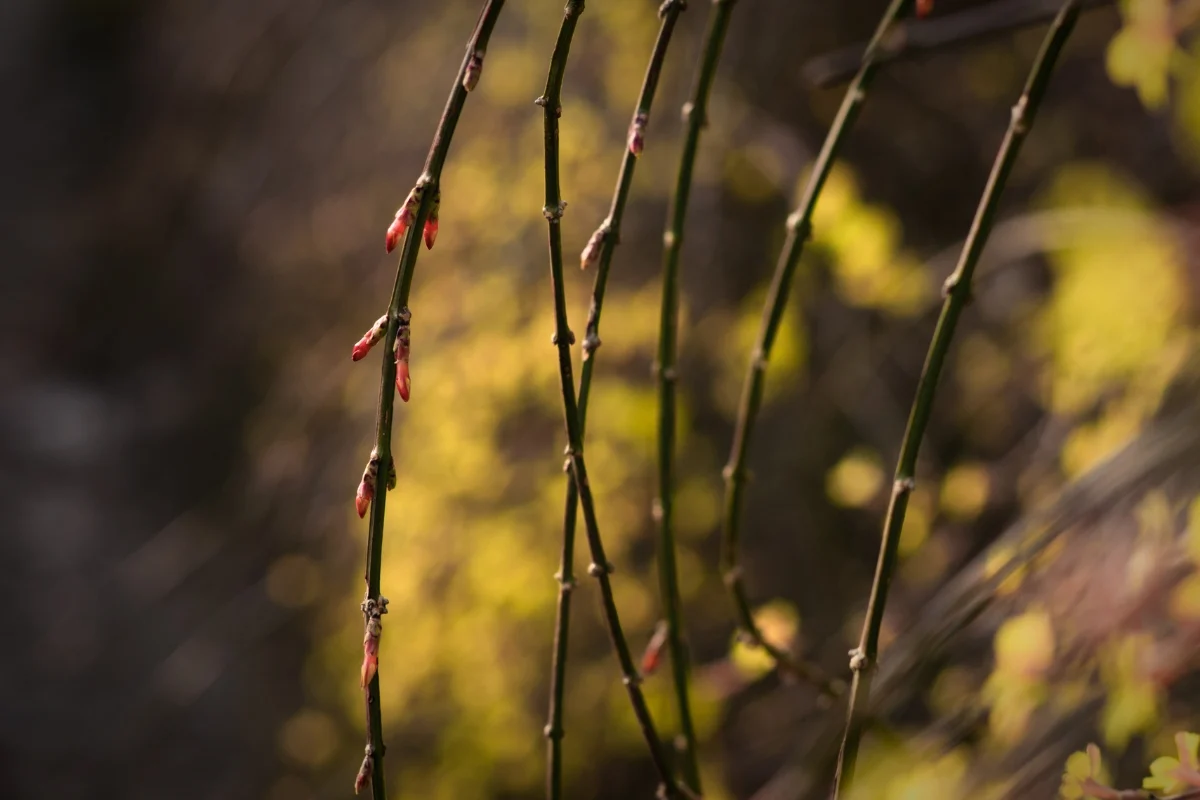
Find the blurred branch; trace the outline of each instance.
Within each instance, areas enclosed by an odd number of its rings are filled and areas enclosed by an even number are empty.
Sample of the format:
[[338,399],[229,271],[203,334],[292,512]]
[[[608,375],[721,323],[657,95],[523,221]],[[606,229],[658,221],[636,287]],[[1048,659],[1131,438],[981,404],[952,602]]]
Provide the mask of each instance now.
[[852,781],[858,747],[867,710],[888,588],[895,568],[899,541],[909,498],[913,489],[916,464],[922,437],[929,420],[940,373],[962,311],[970,297],[972,276],[992,227],[999,200],[1021,146],[1033,122],[1060,53],[1081,11],[1076,0],[1067,0],[1052,25],[1031,70],[1024,91],[1013,108],[1010,125],[999,150],[958,265],[944,285],[945,300],[919,382],[894,477],[894,485],[885,519],[879,558],[858,646],[852,653],[850,665],[853,672],[846,727],[834,779],[834,800],[838,798],[843,787]]
[[736,0],[715,0],[691,97],[684,105],[685,135],[664,243],[661,304],[657,361],[655,368],[658,390],[658,496],[654,509],[659,535],[657,556],[660,594],[666,625],[666,645],[670,655],[672,679],[684,750],[684,778],[694,791],[701,792],[696,750],[697,746],[688,693],[690,663],[683,632],[682,605],[679,591],[673,523],[673,499],[679,293],[679,265],[694,167],[701,133],[706,123],[708,103],[730,19]]
[[752,351],[738,412],[729,461],[724,471],[726,483],[722,516],[721,569],[733,601],[739,625],[752,642],[766,651],[781,669],[817,685],[828,695],[839,694],[843,688],[816,669],[766,640],[754,619],[747,596],[738,552],[743,494],[747,477],[747,456],[763,394],[768,359],[782,320],[792,280],[811,227],[811,219],[819,196],[841,146],[848,135],[866,98],[867,91],[879,65],[875,56],[888,31],[912,6],[912,0],[892,0],[881,20],[858,74],[848,90],[811,173],[801,203],[788,219],[788,235],[777,264],[763,312],[759,335]]
[[[595,261],[597,268],[584,341],[578,405],[579,435],[582,440],[586,430],[586,413],[595,361],[596,350],[600,347],[599,326],[609,271],[614,250],[619,241],[621,225],[639,155],[643,145],[644,130],[653,102],[666,53],[679,15],[686,7],[684,0],[668,0],[659,9],[661,24],[649,61],[631,124],[629,141],[624,151],[619,175],[608,215],[590,239],[581,257],[581,265],[585,268]],[[549,717],[546,730],[549,741],[547,787],[547,796],[552,800],[562,798],[562,772],[563,704],[568,643],[571,593],[574,586],[573,565],[578,493],[572,474],[568,474],[560,567],[558,576],[559,588],[553,649]]]
[[[596,577],[601,591],[605,619],[635,715],[662,781],[662,789],[668,797],[692,794],[673,781],[670,767],[640,686],[640,679],[622,629],[609,576],[613,568],[606,557],[597,520],[583,455],[582,429],[572,373],[571,348],[575,338],[568,325],[563,274],[561,220],[565,207],[561,197],[559,170],[559,118],[561,114],[561,90],[570,48],[579,17],[584,9],[584,0],[568,0],[550,63],[545,91],[536,101],[543,108],[545,155],[545,202],[543,211],[548,223],[549,257],[555,309],[555,330],[553,341],[557,349],[565,423],[568,439],[566,467],[575,484],[583,514],[586,533],[593,560],[588,569],[590,575]],[[551,737],[561,735],[561,731],[547,728],[546,734]]]
[[[899,23],[883,41],[878,56],[881,62],[900,60],[931,52],[947,49],[1039,24],[1054,17],[1061,5],[1055,0],[999,0],[986,6],[971,8],[940,18]],[[801,70],[806,80],[819,87],[827,87],[850,78],[858,67],[865,51],[863,44],[856,44],[813,58]],[[1096,8],[1113,4],[1113,0],[1081,0],[1080,8]]]
[[[378,673],[373,662],[368,669],[372,646],[377,656],[381,628],[380,615],[386,612],[386,599],[381,594],[381,566],[387,489],[391,488],[395,469],[391,449],[394,397],[398,369],[403,369],[401,391],[406,401],[408,392],[407,355],[410,314],[407,305],[415,264],[427,221],[436,233],[436,206],[440,199],[440,174],[470,87],[467,77],[472,68],[477,76],[492,31],[505,0],[486,0],[433,139],[424,170],[401,212],[412,214],[385,320],[379,322],[387,328],[382,337],[376,335],[367,348],[382,338],[384,342],[375,445],[359,491],[360,498],[371,501],[366,564],[366,595],[362,607],[364,615],[364,684],[368,721],[366,754],[355,785],[357,790],[369,779],[374,800],[386,800],[383,760],[386,747],[383,742]],[[380,474],[386,483],[383,491],[376,491]],[[432,248],[432,238],[426,233],[426,244]],[[393,236],[393,228],[389,228],[389,242]]]

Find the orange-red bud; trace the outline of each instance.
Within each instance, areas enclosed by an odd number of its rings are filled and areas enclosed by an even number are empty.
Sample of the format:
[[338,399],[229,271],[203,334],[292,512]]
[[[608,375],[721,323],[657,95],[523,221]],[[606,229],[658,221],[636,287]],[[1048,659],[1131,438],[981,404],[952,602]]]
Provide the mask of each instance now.
[[352,361],[359,361],[367,355],[373,346],[383,339],[386,333],[388,321],[387,315],[384,315],[376,321],[375,325],[355,344],[352,350]]
[[643,655],[641,666],[641,672],[644,677],[650,676],[657,670],[661,663],[662,652],[667,640],[669,627],[665,621],[660,621]]
[[397,211],[393,221],[387,230],[385,241],[386,251],[390,254],[412,223],[420,202],[420,192],[419,187],[411,190],[404,203]]
[[934,0],[917,0],[916,5],[916,16],[919,18],[923,18],[930,14],[933,10]]
[[437,237],[439,222],[440,200],[440,187],[435,191],[428,217],[424,225],[423,236],[427,249],[432,249]]

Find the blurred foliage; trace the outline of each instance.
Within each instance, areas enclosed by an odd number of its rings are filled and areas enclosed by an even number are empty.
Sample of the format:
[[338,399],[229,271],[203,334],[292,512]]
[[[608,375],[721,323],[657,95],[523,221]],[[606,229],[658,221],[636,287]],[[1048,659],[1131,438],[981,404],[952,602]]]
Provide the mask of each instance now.
[[[553,580],[562,510],[561,429],[542,254],[540,120],[528,110],[559,18],[531,4],[512,4],[463,119],[443,178],[442,231],[437,250],[422,259],[413,295],[413,400],[397,417],[398,486],[389,507],[382,582],[390,602],[381,651],[382,699],[399,796],[463,799],[533,794],[542,780],[544,698],[555,597]],[[1104,161],[1060,162],[1034,182],[1033,210],[1094,212],[1093,222],[1061,231],[1045,244],[1046,286],[1006,308],[1007,316],[965,329],[939,409],[975,447],[931,475],[913,494],[901,544],[901,585],[917,594],[944,578],[964,550],[964,531],[999,506],[1030,509],[1130,441],[1150,419],[1196,341],[1178,229],[1136,178]],[[1146,676],[1144,634],[1114,633],[1085,658],[1073,660],[1077,631],[1025,589],[1038,569],[1050,569],[1062,555],[1051,549],[1037,565],[1013,569],[997,590],[1014,605],[995,631],[986,670],[947,667],[928,692],[931,707],[947,714],[970,706],[987,714],[987,738],[978,745],[937,746],[913,732],[882,733],[868,741],[853,796],[905,800],[1004,796],[1005,782],[973,780],[973,759],[1016,746],[1047,707],[1077,706],[1094,677],[1107,696],[1098,726],[1106,742],[1119,748],[1162,725],[1162,687]],[[647,373],[657,331],[658,285],[622,279],[608,293],[586,443],[600,523],[616,572],[614,583],[623,623],[635,649],[649,638],[658,618],[649,516],[653,492],[654,389]],[[740,688],[768,678],[764,654],[728,636],[730,625],[712,548],[719,507],[719,459],[724,445],[692,435],[697,409],[731,420],[766,288],[759,276],[736,303],[701,304],[685,293],[682,346],[692,374],[679,425],[679,565],[687,617],[705,638],[731,642],[723,654],[704,647],[703,662],[732,664]],[[839,307],[924,341],[941,277],[905,241],[905,210],[872,199],[853,166],[838,165],[820,199],[800,282],[809,293],[827,286]],[[566,250],[577,251],[606,212],[632,102],[657,23],[647,3],[592,3],[577,37],[562,131]],[[583,795],[608,760],[639,760],[643,748],[610,654],[590,584],[582,580],[573,612],[566,715],[568,776]],[[352,612],[361,585],[349,578],[325,599],[317,625],[322,637],[305,672],[310,704],[287,721],[278,735],[281,752],[299,770],[319,771],[352,742],[362,704],[355,677],[360,622]],[[1109,44],[1107,68],[1115,84],[1133,87],[1147,108],[1171,106],[1183,152],[1200,152],[1200,82],[1166,1],[1130,0],[1121,4],[1123,26]],[[751,102],[720,81],[698,171],[698,193],[716,189],[757,215],[784,203],[805,176],[788,174],[793,158],[769,136],[756,136]],[[445,70],[433,71],[415,85],[405,64],[456,49],[467,15],[456,3],[416,16],[404,43],[375,66],[387,114],[400,129],[429,127]],[[825,467],[824,501],[874,527],[886,498],[891,442],[868,441],[844,450]],[[768,375],[767,413],[816,384],[814,301],[788,306]],[[1053,463],[1006,476],[986,443],[1012,437],[1014,394],[1062,429]],[[728,794],[717,733],[732,708],[728,685],[699,668],[693,690],[710,798]],[[679,126],[657,110],[632,199],[655,226],[669,185]],[[755,614],[771,642],[798,648],[811,611],[783,598],[767,599]],[[321,574],[294,555],[269,570],[279,596],[302,605],[321,592]],[[367,430],[377,375],[359,368],[345,378],[343,408]],[[666,678],[659,674],[645,685],[655,719],[668,735],[674,728]],[[1012,80],[981,67],[962,74],[972,91],[1001,98]],[[576,329],[583,325],[592,276],[572,274],[568,286]],[[1184,583],[1174,598],[1173,613],[1200,618],[1200,584]],[[688,77],[686,58],[669,58],[660,110]],[[833,612],[847,642],[856,635],[862,611],[856,606]],[[1068,762],[1065,797],[1092,768],[1085,755]],[[1174,536],[1175,499],[1145,512]],[[1014,550],[996,549],[986,557],[993,574],[1008,566]],[[345,531],[360,546],[361,527],[346,508]],[[1119,211],[1131,224],[1108,226],[1103,215]],[[889,617],[883,644],[893,642],[899,623]],[[998,264],[996,282],[1018,264]],[[616,270],[632,255],[619,248]]]

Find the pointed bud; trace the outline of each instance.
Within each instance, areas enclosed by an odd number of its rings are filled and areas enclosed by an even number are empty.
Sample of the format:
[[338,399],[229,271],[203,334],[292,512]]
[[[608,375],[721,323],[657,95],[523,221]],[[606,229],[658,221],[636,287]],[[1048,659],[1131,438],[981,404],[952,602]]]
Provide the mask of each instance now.
[[373,450],[371,456],[365,468],[359,485],[356,494],[355,504],[356,510],[360,518],[364,517],[374,497],[380,461],[378,454]]
[[374,325],[354,346],[352,350],[352,361],[357,362],[366,356],[374,345],[383,339],[386,334],[388,321],[387,314],[378,319]]
[[369,744],[366,749],[366,754],[364,758],[354,782],[354,789],[356,796],[370,782],[373,770],[373,748]]
[[427,249],[432,249],[437,237],[440,206],[440,188],[435,190],[429,214],[424,226],[423,235]]
[[474,90],[478,84],[483,64],[483,53],[479,51],[474,51],[470,56],[463,79],[463,86],[466,91],[470,92]]
[[593,234],[587,243],[581,254],[581,269],[586,270],[599,262],[604,244],[609,234],[608,220],[606,220]]
[[420,188],[416,187],[410,192],[404,203],[397,211],[393,221],[387,230],[385,241],[386,251],[390,254],[412,223],[420,202]]
[[395,351],[396,372],[395,383],[397,392],[404,402],[408,402],[410,397],[411,383],[409,365],[409,342],[410,336],[408,326],[403,326],[397,337]]
[[363,641],[363,650],[364,654],[360,677],[360,687],[365,690],[377,673],[378,665],[379,643],[382,626],[378,618],[372,617],[368,620]]
[[932,13],[934,4],[933,0],[917,0],[916,5],[916,16],[919,18],[923,18]]
[[637,113],[631,124],[628,135],[628,146],[629,150],[635,157],[641,155],[644,149],[646,128],[648,118],[645,113]]
[[651,675],[657,670],[661,663],[662,652],[668,638],[669,627],[666,621],[660,621],[643,655],[641,666],[641,673],[644,678]]
[[412,215],[407,208],[401,208],[396,213],[394,220],[388,228],[386,233],[385,244],[386,252],[391,253],[394,249],[396,245],[405,233],[412,220]]

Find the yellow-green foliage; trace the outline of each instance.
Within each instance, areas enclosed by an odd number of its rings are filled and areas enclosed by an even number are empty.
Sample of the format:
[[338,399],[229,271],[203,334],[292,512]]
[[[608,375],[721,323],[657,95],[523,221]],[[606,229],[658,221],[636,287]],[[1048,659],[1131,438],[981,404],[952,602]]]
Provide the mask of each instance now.
[[[546,270],[541,118],[533,104],[560,19],[557,7],[519,2],[508,6],[458,130],[442,180],[441,233],[436,250],[421,255],[412,298],[412,402],[398,407],[394,447],[399,485],[389,496],[381,585],[390,602],[380,654],[382,701],[396,796],[466,800],[530,791],[542,781],[547,678],[563,498],[563,434]],[[1045,306],[1013,318],[1014,332],[1030,342],[1041,396],[1050,412],[1072,418],[1114,388],[1096,421],[1075,427],[1062,452],[1063,472],[1075,476],[1133,435],[1152,413],[1191,341],[1183,316],[1182,262],[1173,237],[1137,187],[1099,164],[1065,164],[1048,184],[1046,207],[1123,211],[1137,223],[1067,232],[1050,254],[1053,285]],[[635,650],[646,640],[659,615],[653,565],[634,558],[649,548],[656,400],[648,371],[658,326],[658,286],[629,279],[633,253],[617,248],[588,420],[586,451],[623,624]],[[657,24],[653,3],[589,3],[568,70],[561,132],[565,247],[569,264],[606,213],[632,107]],[[935,278],[904,246],[899,213],[864,200],[851,168],[837,165],[815,210],[812,247],[801,271],[826,264],[843,302],[915,325],[937,299]],[[320,621],[321,641],[306,670],[307,702],[279,731],[279,747],[291,765],[314,769],[361,745],[359,577],[323,594],[314,564],[293,556],[272,568],[266,587],[281,604],[304,605],[331,595]],[[570,781],[612,756],[640,756],[643,747],[602,628],[580,534],[566,706],[566,765]],[[461,3],[431,3],[376,67],[379,103],[374,120],[414,148],[430,134],[474,13]],[[395,207],[421,166],[414,155],[366,189],[332,193],[314,208],[304,240],[258,235],[275,210],[259,209],[243,245],[270,270],[316,257],[333,264],[327,285],[345,290],[340,267],[360,241],[383,232],[370,227],[372,214]],[[770,138],[746,122],[755,110],[719,80],[696,173],[698,193],[720,182],[738,201],[764,209],[798,183]],[[714,565],[699,554],[719,515],[719,454],[691,438],[686,392],[680,408],[677,510],[683,599],[714,617],[729,614]],[[996,740],[1012,742],[1045,699],[1058,642],[1048,614],[1034,607],[1006,622],[995,639],[996,665],[983,691]],[[993,497],[992,478],[980,463],[960,463],[913,495],[901,543],[906,581],[929,582],[952,561],[936,523],[975,521]],[[682,348],[719,411],[733,415],[767,287],[762,284],[734,308],[690,316],[685,289]],[[970,752],[925,757],[912,745],[869,741],[853,796],[893,800],[956,800],[963,795]],[[1023,377],[1027,353],[965,328],[954,357],[958,407],[981,417],[994,410],[1002,388]],[[1124,3],[1126,27],[1112,46],[1109,68],[1151,105],[1165,98],[1171,56],[1164,56],[1155,1]],[[664,205],[679,143],[670,133],[691,65],[669,58],[627,218]],[[1106,740],[1119,744],[1156,723],[1159,698],[1135,670],[1137,640],[1116,641],[1102,663],[1109,699],[1104,718]],[[865,513],[877,509],[886,488],[886,465],[873,451],[853,449],[829,469],[826,490],[833,503]],[[810,344],[802,304],[791,302],[784,316],[768,370],[767,403],[797,390],[807,377]],[[344,386],[344,406],[368,439],[379,371],[359,366]],[[755,613],[769,639],[789,645],[800,629],[801,611],[774,601]],[[1185,70],[1179,77],[1181,129],[1200,143],[1200,78]],[[693,706],[700,739],[710,743],[721,709],[716,691],[697,678]],[[582,332],[592,277],[571,269],[567,277],[572,326]],[[666,678],[660,674],[645,685],[655,720],[668,736],[674,728]],[[969,701],[971,677],[958,671],[934,686],[935,701],[946,707]],[[765,671],[762,653],[733,644],[733,662],[750,677]],[[719,760],[706,756],[706,797],[722,797]],[[364,549],[363,527],[346,504],[345,534]],[[1200,617],[1200,588],[1176,601],[1181,612]],[[1017,592],[1026,574],[1022,567],[1000,586],[1002,596]],[[996,552],[988,568],[1001,569],[1013,553]],[[995,787],[972,787],[972,797],[987,797]],[[938,413],[959,414],[944,397]]]

